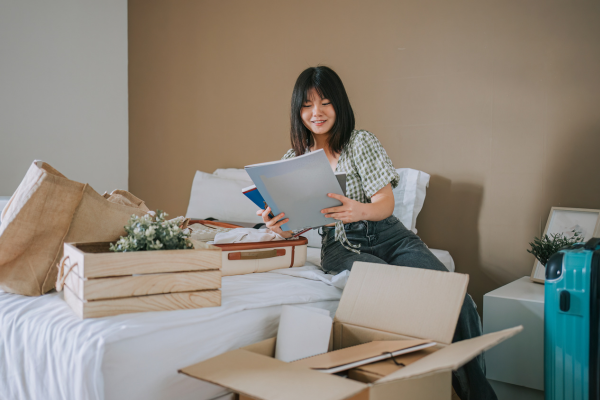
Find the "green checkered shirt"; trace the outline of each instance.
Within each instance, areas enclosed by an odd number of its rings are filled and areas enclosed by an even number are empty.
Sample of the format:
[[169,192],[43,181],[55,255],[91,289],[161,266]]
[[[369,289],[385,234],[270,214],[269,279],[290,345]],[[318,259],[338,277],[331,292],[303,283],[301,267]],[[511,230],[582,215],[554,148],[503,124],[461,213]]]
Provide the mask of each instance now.
[[[335,172],[346,172],[346,197],[362,203],[371,203],[371,197],[389,183],[396,189],[400,178],[385,150],[375,135],[370,132],[362,130],[353,130],[348,144],[342,150]],[[335,228],[335,239],[341,242],[344,247],[356,253],[361,253],[357,250],[359,246],[348,243],[342,221],[337,221]],[[291,149],[281,158],[286,159],[296,157],[295,151]]]

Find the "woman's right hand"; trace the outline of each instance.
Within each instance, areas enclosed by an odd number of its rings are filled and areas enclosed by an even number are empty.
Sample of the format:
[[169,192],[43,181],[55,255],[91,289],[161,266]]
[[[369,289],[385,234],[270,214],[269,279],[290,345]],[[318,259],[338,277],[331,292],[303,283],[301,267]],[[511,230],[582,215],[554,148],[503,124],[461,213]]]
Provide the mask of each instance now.
[[281,226],[289,221],[289,218],[281,219],[286,214],[281,213],[273,218],[270,218],[269,214],[271,213],[271,208],[267,207],[264,211],[263,209],[257,210],[256,214],[262,217],[266,225],[266,227],[285,238],[289,238],[293,236],[292,231],[282,231]]

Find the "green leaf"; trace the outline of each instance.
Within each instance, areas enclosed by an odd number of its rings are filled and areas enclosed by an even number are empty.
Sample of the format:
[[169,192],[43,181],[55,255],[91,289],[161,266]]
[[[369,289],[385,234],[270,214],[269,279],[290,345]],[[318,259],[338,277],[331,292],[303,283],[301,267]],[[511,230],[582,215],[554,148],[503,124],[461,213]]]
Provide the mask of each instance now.
[[569,237],[562,233],[558,233],[549,235],[545,235],[541,238],[535,237],[533,241],[529,243],[531,248],[526,251],[531,254],[532,254],[545,266],[549,258],[554,254],[564,247],[570,246],[576,243],[583,241],[583,235],[579,232],[572,231],[573,235]]

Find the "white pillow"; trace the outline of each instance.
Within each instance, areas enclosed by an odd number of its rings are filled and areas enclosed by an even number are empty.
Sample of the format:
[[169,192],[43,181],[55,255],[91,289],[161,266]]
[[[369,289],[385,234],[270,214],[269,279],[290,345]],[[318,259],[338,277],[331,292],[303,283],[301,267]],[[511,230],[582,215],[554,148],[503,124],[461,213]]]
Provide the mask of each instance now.
[[426,194],[426,189],[429,185],[430,175],[424,172],[408,168],[400,168],[396,170],[400,176],[400,181],[397,187],[393,190],[395,201],[395,205],[393,213],[403,224],[408,229],[417,234],[416,223],[417,217],[423,206]]
[[256,215],[257,206],[242,193],[243,188],[251,185],[253,181],[231,179],[227,179],[197,170],[193,183],[186,217],[193,218],[205,218],[212,217],[224,221],[258,223],[262,222],[262,217]]
[[432,253],[434,255],[441,261],[450,272],[454,272],[455,270],[455,264],[453,259],[449,252],[444,250],[434,249],[429,249]]
[[237,180],[245,180],[250,182],[249,187],[252,183],[252,180],[245,170],[245,169],[228,168],[226,169],[218,169],[214,171],[213,175],[221,178]]
[[[198,171],[194,180],[187,216],[204,218],[213,217],[221,220],[245,222],[262,222],[262,218],[245,215],[246,210],[255,207],[241,192],[241,188],[250,186],[252,182],[245,169],[229,168],[225,169],[217,169],[212,175]],[[398,187],[393,190],[395,201],[395,205],[393,213],[403,224],[407,228],[417,234],[416,220],[423,206],[429,181],[431,176],[423,171],[407,168],[399,168],[400,181]],[[308,247],[321,247],[321,238],[316,229],[302,234],[309,239]],[[230,202],[237,203],[244,203],[240,207],[238,212],[229,206]],[[235,185],[226,181],[235,181],[240,189],[237,193],[234,189]],[[212,178],[218,180],[200,183],[204,178]],[[199,185],[197,189],[203,192],[195,192],[197,180]],[[229,195],[225,196],[222,190],[226,190]]]
[[10,198],[9,196],[0,196],[0,221],[1,223],[2,215],[1,217],[4,208],[7,204],[9,202]]

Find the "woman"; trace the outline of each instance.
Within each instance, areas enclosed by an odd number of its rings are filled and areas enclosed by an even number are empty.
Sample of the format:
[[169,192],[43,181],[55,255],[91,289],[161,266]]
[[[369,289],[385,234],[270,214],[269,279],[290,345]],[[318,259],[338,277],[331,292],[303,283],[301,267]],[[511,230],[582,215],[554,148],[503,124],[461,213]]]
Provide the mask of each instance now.
[[[351,270],[354,261],[378,263],[446,271],[445,267],[429,250],[425,244],[393,215],[394,199],[392,188],[398,185],[399,177],[381,144],[371,132],[354,129],[354,115],[344,87],[338,75],[328,67],[322,66],[307,69],[300,74],[293,90],[291,108],[291,148],[282,159],[290,158],[323,148],[333,170],[347,173],[346,197],[335,194],[328,195],[340,201],[343,205],[322,210],[326,216],[335,219],[336,223],[322,229],[322,268],[329,273],[336,274],[344,270]],[[498,399],[485,376],[483,356],[479,356],[453,374],[453,387],[462,400],[476,400]],[[463,304],[453,340],[457,341],[481,335],[481,324],[473,301],[468,294]],[[269,228],[285,237],[290,237],[292,232],[283,232],[280,226],[288,221],[283,212],[271,219],[269,215],[271,209],[257,211]]]

